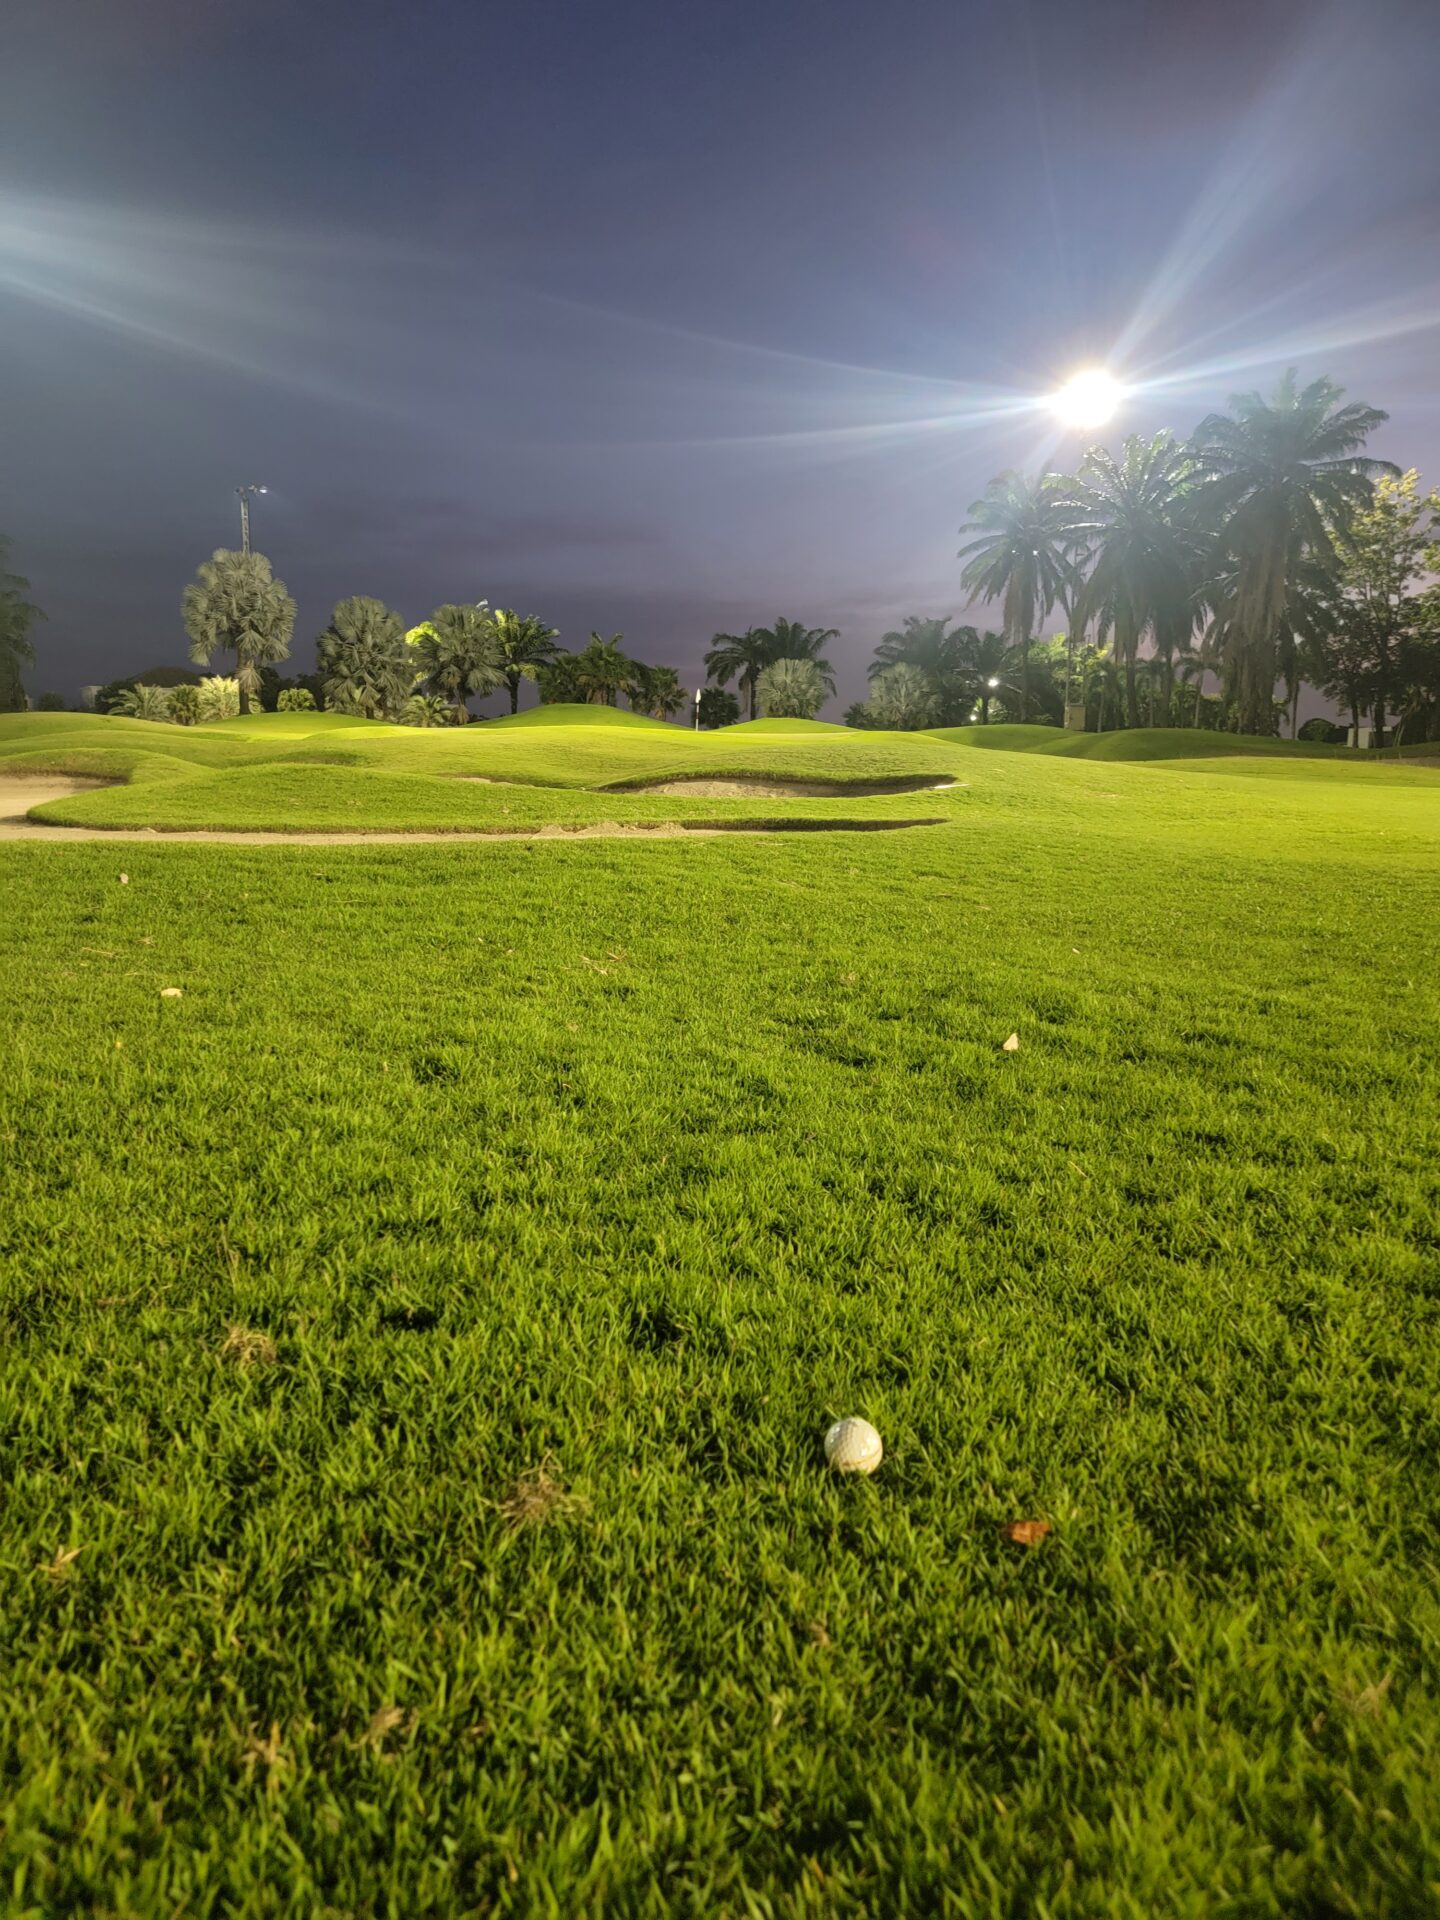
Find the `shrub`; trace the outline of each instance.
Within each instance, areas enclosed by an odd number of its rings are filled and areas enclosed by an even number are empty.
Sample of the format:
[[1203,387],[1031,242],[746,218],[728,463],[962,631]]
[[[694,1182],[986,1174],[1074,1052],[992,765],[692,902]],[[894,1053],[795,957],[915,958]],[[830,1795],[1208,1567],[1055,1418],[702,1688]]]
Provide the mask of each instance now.
[[201,703],[199,689],[187,684],[175,687],[169,695],[169,718],[179,725],[195,725],[200,718]]
[[1302,741],[1314,743],[1339,744],[1343,745],[1347,737],[1345,727],[1318,716],[1305,722],[1299,729],[1297,738]]
[[280,712],[312,712],[317,710],[314,695],[305,687],[295,687],[282,690],[277,697],[276,710]]
[[198,690],[199,706],[199,718],[203,721],[217,721],[237,717],[239,713],[239,681],[233,677],[207,676],[201,680]]
[[57,692],[51,691],[46,691],[41,693],[35,704],[37,711],[56,712],[65,710],[65,704],[63,696]]

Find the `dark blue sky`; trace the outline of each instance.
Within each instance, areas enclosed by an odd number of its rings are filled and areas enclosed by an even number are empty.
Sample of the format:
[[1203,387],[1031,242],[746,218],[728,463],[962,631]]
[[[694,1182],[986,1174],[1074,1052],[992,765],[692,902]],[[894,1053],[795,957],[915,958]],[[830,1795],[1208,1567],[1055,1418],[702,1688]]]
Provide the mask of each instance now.
[[18,0],[10,0],[0,70],[0,520],[50,616],[33,685],[63,689],[185,655],[178,596],[200,557],[238,541],[233,486],[266,481],[254,531],[299,601],[298,662],[341,594],[378,593],[416,620],[441,600],[485,598],[549,616],[569,644],[619,628],[632,651],[693,676],[710,633],[786,615],[840,628],[841,703],[858,695],[874,639],[905,612],[959,612],[957,530],[969,502],[998,469],[1075,455],[1032,401],[1077,363],[1100,356],[1145,383],[1114,429],[1188,428],[1235,388],[1269,384],[1288,360],[1393,413],[1378,450],[1440,481],[1440,416],[1434,378],[1440,314],[1440,8],[1432,1],[1122,0],[545,5],[323,0]]

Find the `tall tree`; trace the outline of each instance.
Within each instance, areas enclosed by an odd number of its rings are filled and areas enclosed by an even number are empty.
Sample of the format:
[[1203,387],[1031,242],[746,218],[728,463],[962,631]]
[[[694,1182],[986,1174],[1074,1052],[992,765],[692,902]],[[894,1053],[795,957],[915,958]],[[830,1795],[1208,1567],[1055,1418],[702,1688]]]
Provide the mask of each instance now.
[[504,682],[509,691],[511,714],[517,713],[520,684],[523,678],[535,679],[540,668],[552,662],[558,653],[558,632],[536,616],[521,616],[511,609],[496,609],[491,618],[495,649]]
[[1382,476],[1374,482],[1371,499],[1334,530],[1347,625],[1368,647],[1372,662],[1373,718],[1377,734],[1383,738],[1388,712],[1397,697],[1401,662],[1414,639],[1426,628],[1426,601],[1419,588],[1429,572],[1440,516],[1440,493],[1420,494],[1417,470],[1411,468],[1398,477]]
[[933,674],[914,664],[901,660],[876,673],[871,680],[867,707],[869,723],[887,730],[915,730],[935,726],[939,722],[940,700],[935,689]]
[[1162,706],[1168,711],[1175,651],[1186,643],[1196,621],[1194,595],[1201,569],[1202,543],[1187,515],[1187,501],[1193,491],[1194,463],[1165,431],[1149,439],[1134,434],[1126,438],[1119,460],[1101,446],[1089,449],[1070,488],[1070,535],[1090,569],[1073,602],[1073,624],[1081,633],[1093,624],[1101,644],[1112,635],[1125,679],[1126,721],[1131,728],[1139,725],[1137,658],[1142,637],[1149,633],[1161,663]]
[[676,671],[668,666],[650,666],[636,661],[629,696],[633,709],[650,717],[663,720],[670,718],[684,706],[687,696]]
[[418,654],[421,670],[433,690],[445,696],[450,703],[455,724],[465,724],[469,717],[466,701],[471,695],[487,696],[502,683],[505,671],[496,641],[493,617],[484,601],[476,604],[448,603],[437,608],[426,623],[413,630],[409,640]]
[[618,695],[633,683],[635,664],[622,651],[623,634],[617,632],[607,639],[592,630],[588,646],[574,656],[573,670],[577,687],[586,703],[614,706]]
[[1021,719],[1029,718],[1029,651],[1038,627],[1057,604],[1068,605],[1074,585],[1072,510],[1065,482],[1059,475],[1044,472],[1034,483],[1013,470],[997,477],[970,509],[970,517],[961,534],[973,535],[958,555],[967,562],[961,577],[962,587],[987,602],[1001,599],[1003,628],[1007,641],[1020,652]]
[[416,655],[407,643],[403,619],[377,599],[354,595],[337,603],[329,625],[316,641],[316,656],[328,708],[372,718],[395,718],[404,707],[416,680]]
[[31,634],[34,625],[45,617],[40,609],[29,601],[30,581],[8,570],[9,542],[0,535],[0,711],[23,711],[27,704],[21,677],[21,668],[34,662],[35,657]]
[[717,633],[704,656],[704,667],[720,688],[727,687],[732,680],[737,680],[742,694],[748,697],[749,719],[755,719],[757,708],[756,684],[760,674],[775,656],[773,635],[763,628],[750,628],[742,635]]
[[736,724],[740,718],[739,704],[733,695],[716,687],[706,687],[700,691],[698,706],[698,717],[700,728],[708,730],[720,728]]
[[281,582],[274,577],[269,560],[259,552],[243,553],[221,549],[199,567],[196,579],[185,588],[182,598],[182,618],[190,644],[190,656],[198,664],[207,666],[216,650],[234,651],[241,715],[250,713],[252,698],[258,702],[261,668],[288,657],[297,607]]
[[777,616],[771,628],[758,630],[758,635],[767,650],[770,662],[786,659],[801,659],[810,661],[816,668],[827,695],[833,696],[836,689],[833,669],[829,660],[824,657],[824,649],[829,642],[839,637],[839,630],[831,628],[811,628],[800,622]]
[[820,662],[804,657],[781,657],[763,669],[758,679],[759,700],[766,716],[776,718],[813,718],[834,686],[828,682]]
[[988,724],[990,704],[997,695],[1010,694],[1021,697],[1023,687],[1028,684],[1028,650],[1013,646],[1005,635],[992,630],[978,631],[972,627],[958,629],[960,685],[965,712],[978,705],[982,724]]
[[903,665],[921,673],[929,685],[934,711],[930,724],[959,725],[971,709],[977,689],[969,655],[979,640],[975,628],[966,626],[952,629],[949,617],[906,616],[900,629],[888,631],[881,637],[867,671],[872,683],[895,666]]
[[1371,502],[1373,480],[1398,469],[1360,454],[1369,434],[1389,416],[1365,405],[1341,405],[1343,391],[1324,377],[1301,389],[1292,368],[1267,402],[1258,392],[1231,396],[1232,415],[1212,414],[1199,425],[1188,447],[1202,483],[1196,501],[1234,567],[1234,592],[1223,621],[1225,678],[1242,732],[1270,732],[1281,634],[1292,590],[1306,558],[1333,572],[1340,566],[1333,533]]

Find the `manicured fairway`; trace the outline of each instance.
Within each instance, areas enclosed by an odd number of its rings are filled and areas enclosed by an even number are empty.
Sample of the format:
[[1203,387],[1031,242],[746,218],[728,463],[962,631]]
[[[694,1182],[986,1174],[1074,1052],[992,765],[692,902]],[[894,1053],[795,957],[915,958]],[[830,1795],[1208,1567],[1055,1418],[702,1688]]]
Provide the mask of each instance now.
[[[937,737],[596,727],[252,732],[0,726],[0,769],[108,765],[136,781],[57,806],[172,826],[239,806],[268,826],[293,803],[378,819],[400,788],[569,819],[568,808],[755,808],[596,789],[700,769],[825,778],[948,773],[951,792],[763,802],[762,809],[944,817],[914,832],[446,846],[0,845],[0,1402],[6,1482],[0,1506],[0,1909],[13,1915],[815,1914],[1373,1916],[1440,1910],[1440,773],[1321,755],[1107,761]],[[844,1412],[872,1419],[888,1450],[873,1482],[828,1478],[819,1440]],[[1032,1548],[1002,1535],[1019,1518],[1050,1522]]]

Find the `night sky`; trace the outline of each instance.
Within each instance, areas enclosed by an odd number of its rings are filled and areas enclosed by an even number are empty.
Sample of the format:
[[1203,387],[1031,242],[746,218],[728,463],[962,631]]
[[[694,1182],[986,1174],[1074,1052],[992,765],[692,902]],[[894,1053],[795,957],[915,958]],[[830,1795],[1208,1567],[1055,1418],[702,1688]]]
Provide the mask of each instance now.
[[544,615],[577,647],[595,627],[693,682],[710,634],[788,616],[839,629],[840,707],[859,695],[873,642],[905,612],[960,613],[958,529],[969,503],[999,469],[1076,455],[1034,400],[1078,364],[1099,357],[1143,384],[1112,432],[1190,427],[1236,388],[1266,386],[1291,361],[1393,414],[1375,450],[1440,481],[1440,5],[1434,0],[992,0],[732,0],[561,5],[494,0],[18,0],[9,0],[0,55],[0,523],[49,618],[30,688],[62,690],[186,656],[178,599],[198,560],[239,540],[234,485],[264,481],[254,536],[298,599],[297,667],[339,595],[374,593],[416,621],[440,601],[481,599]]

